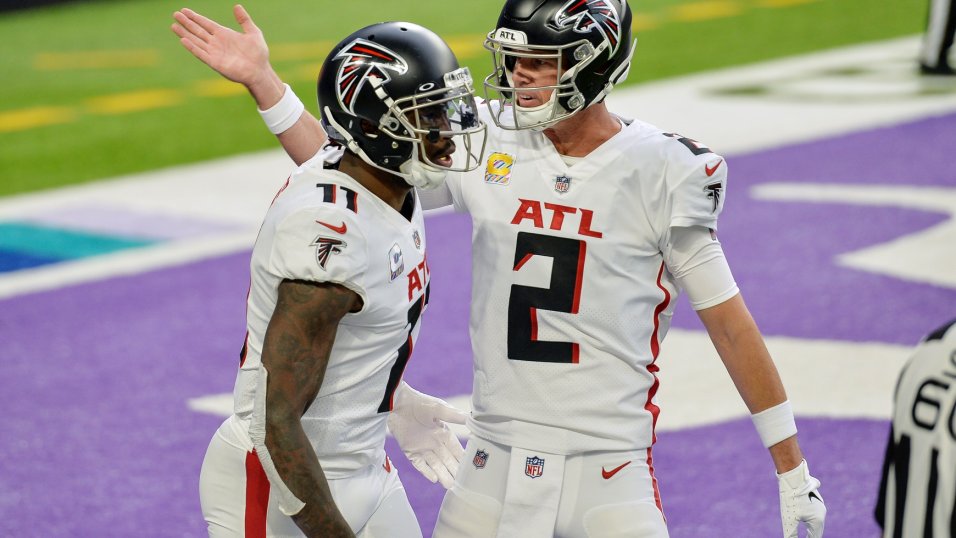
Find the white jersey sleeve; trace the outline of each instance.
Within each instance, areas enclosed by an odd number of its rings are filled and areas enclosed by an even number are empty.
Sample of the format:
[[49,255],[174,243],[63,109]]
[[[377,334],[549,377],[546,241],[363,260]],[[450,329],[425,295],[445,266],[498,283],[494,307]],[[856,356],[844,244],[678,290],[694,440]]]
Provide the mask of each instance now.
[[669,271],[673,274],[681,288],[685,290],[694,310],[700,310],[717,305],[735,296],[739,291],[716,235],[706,228],[699,226],[693,227],[677,227],[669,229],[670,239],[667,246],[662,252]]
[[363,300],[363,306],[367,301],[365,274],[368,269],[368,256],[365,238],[352,212],[330,205],[321,205],[300,209],[285,216],[277,225],[270,256],[272,272],[283,279],[339,284],[359,294]]
[[[687,170],[681,170],[680,179],[669,185],[671,202],[670,227],[701,226],[717,230],[717,219],[723,208],[727,179],[727,165],[722,156],[709,152],[696,155],[691,159],[687,159],[687,149],[673,143],[668,150],[678,153],[680,158],[674,158],[669,161],[681,165]],[[684,145],[691,149],[695,142],[682,138]]]

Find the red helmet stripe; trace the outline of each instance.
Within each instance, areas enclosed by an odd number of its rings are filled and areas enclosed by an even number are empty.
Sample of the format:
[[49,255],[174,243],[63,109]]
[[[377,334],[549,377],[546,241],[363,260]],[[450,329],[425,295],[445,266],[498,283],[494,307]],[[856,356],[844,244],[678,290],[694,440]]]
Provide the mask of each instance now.
[[370,54],[389,61],[394,61],[394,59],[379,52],[368,48],[356,45],[358,46],[354,46],[352,50],[365,53]]

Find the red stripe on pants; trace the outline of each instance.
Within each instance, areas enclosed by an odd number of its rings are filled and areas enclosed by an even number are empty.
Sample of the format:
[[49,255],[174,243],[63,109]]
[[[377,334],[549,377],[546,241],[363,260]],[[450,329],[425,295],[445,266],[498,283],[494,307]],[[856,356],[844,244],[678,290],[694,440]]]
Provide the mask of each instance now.
[[655,501],[655,502],[663,517],[666,524],[666,516],[664,516],[660,492],[657,479],[654,473],[653,459],[652,454],[652,447],[647,447],[647,459],[646,461],[649,469],[649,473],[651,478]]
[[247,453],[245,464],[246,470],[246,494],[245,517],[245,538],[266,538],[266,524],[270,486],[268,479],[255,451]]

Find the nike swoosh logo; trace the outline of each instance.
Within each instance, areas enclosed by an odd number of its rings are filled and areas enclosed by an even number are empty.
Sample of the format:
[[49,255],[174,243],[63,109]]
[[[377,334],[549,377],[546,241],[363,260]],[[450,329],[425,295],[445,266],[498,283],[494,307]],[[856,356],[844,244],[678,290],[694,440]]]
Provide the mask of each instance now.
[[332,225],[318,220],[315,221],[315,222],[324,226],[340,234],[345,234],[347,230],[347,224],[343,221],[341,225],[337,226]]
[[814,492],[810,492],[808,495],[812,503],[813,498],[820,502],[823,503],[822,499]]
[[720,160],[717,164],[712,167],[705,165],[705,171],[707,176],[710,177],[713,175],[720,166],[724,160]]
[[625,467],[631,463],[631,461],[628,461],[616,467],[609,471],[605,470],[602,465],[602,477],[606,480],[611,478],[618,472]]

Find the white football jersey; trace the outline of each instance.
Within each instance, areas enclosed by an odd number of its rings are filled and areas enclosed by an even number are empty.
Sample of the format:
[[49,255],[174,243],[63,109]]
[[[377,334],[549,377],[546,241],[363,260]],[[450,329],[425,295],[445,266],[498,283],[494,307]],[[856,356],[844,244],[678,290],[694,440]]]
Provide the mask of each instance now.
[[321,389],[301,421],[328,478],[341,478],[370,463],[383,461],[387,413],[391,408],[391,398],[413,349],[420,325],[419,319],[427,302],[429,278],[422,212],[415,194],[408,198],[413,213],[410,221],[347,175],[334,170],[323,170],[321,159],[314,159],[296,171],[267,214],[254,247],[251,262],[251,287],[247,303],[247,340],[234,392],[234,412],[247,427],[253,411],[263,340],[277,301],[278,286],[283,279],[338,283],[358,293],[364,302],[361,311],[348,314],[340,321]]
[[473,285],[470,330],[475,361],[473,411],[469,426],[476,435],[504,444],[566,454],[595,450],[629,450],[652,446],[658,409],[654,399],[658,386],[656,356],[669,327],[678,289],[662,255],[672,226],[703,226],[714,229],[723,204],[727,168],[722,157],[694,141],[641,122],[632,122],[592,153],[569,166],[542,133],[496,129],[485,111],[489,135],[485,156],[486,166],[472,173],[450,176],[447,183],[456,209],[470,213],[473,224]]

